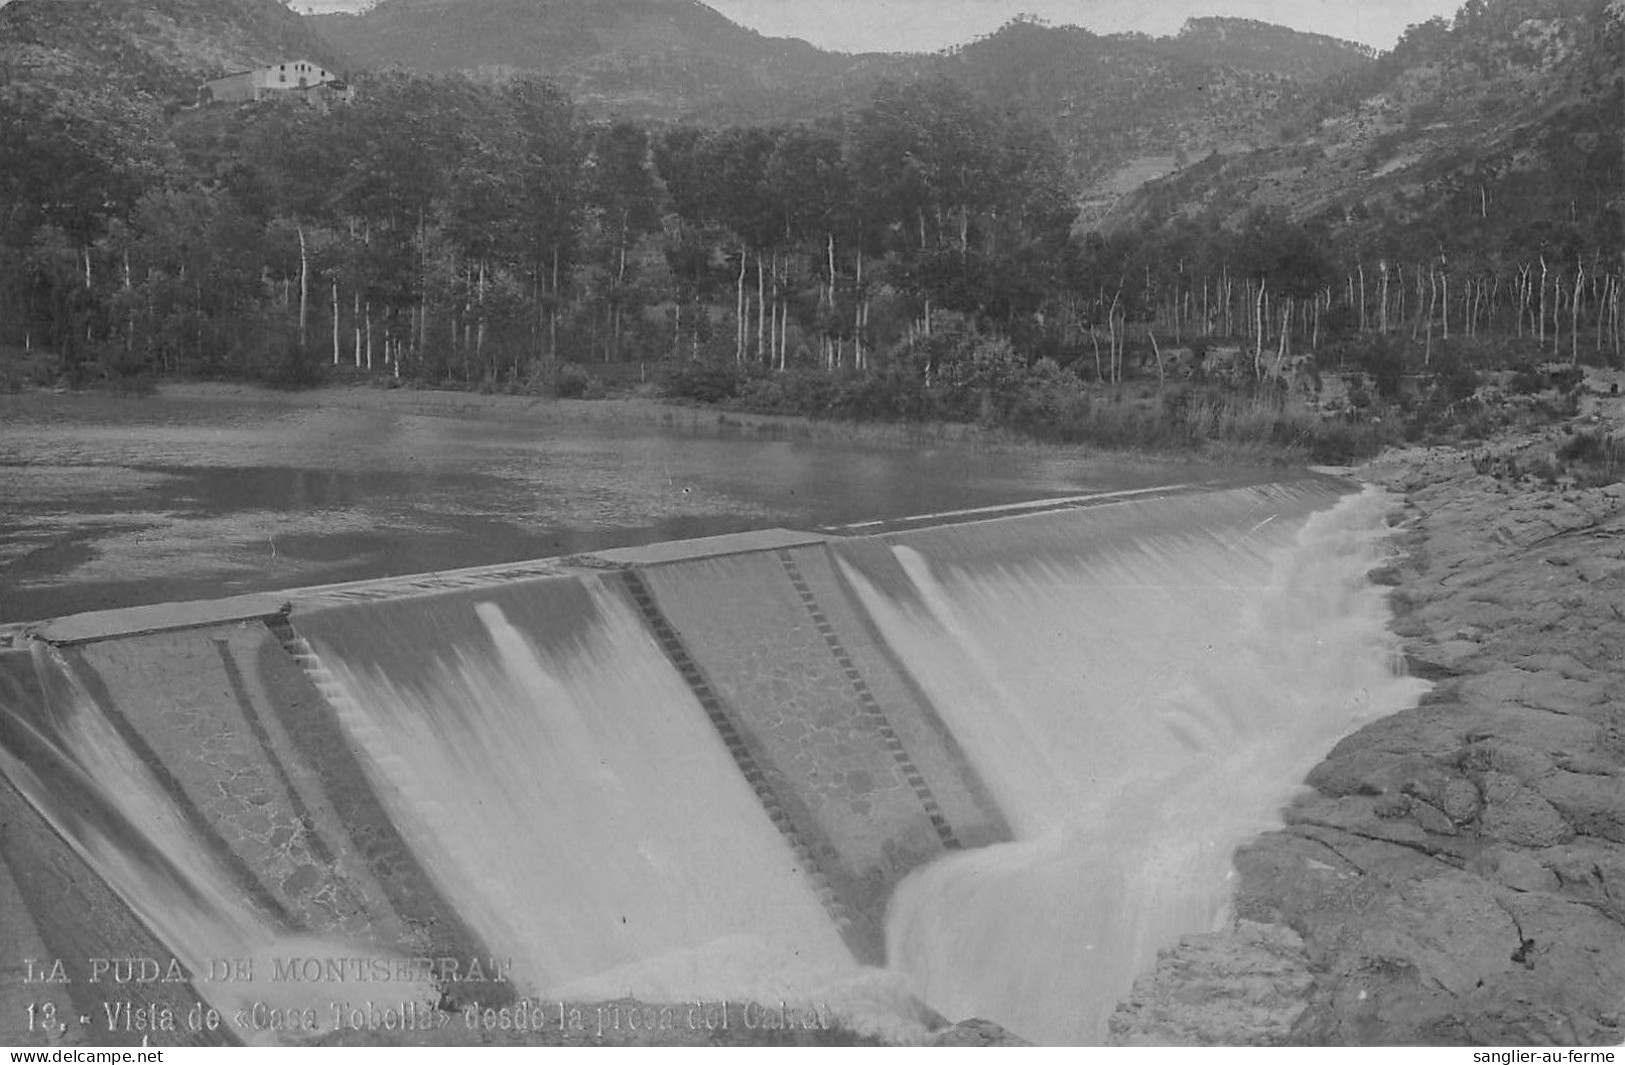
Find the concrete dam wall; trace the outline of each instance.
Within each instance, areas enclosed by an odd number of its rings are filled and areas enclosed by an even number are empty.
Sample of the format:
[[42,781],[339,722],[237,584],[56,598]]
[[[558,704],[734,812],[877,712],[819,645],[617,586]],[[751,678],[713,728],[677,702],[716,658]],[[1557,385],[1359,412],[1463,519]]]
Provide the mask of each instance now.
[[[14,630],[0,656],[0,924],[31,980],[8,980],[0,1032],[9,1042],[138,1043],[146,1034],[129,1016],[175,1018],[152,1042],[292,1042],[348,1022],[335,1003],[414,1001],[426,1011],[536,999],[833,1001],[882,969],[948,1017],[986,1016],[1040,1042],[1094,1041],[1112,1004],[1160,946],[1221,916],[1230,849],[1260,826],[1336,737],[1416,696],[1391,667],[1383,604],[1363,576],[1381,555],[1383,500],[1324,479],[1212,492],[1131,494],[848,534],[769,531],[500,567],[67,618]],[[229,1019],[214,1028],[185,1021],[200,1004]],[[173,979],[134,979],[145,958]],[[40,1028],[45,1004],[66,1029]]]

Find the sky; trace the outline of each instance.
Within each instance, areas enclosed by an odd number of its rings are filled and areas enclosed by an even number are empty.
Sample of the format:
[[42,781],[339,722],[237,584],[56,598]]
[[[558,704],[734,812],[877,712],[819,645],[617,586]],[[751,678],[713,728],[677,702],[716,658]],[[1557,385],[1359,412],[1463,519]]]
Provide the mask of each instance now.
[[[711,6],[733,20],[769,36],[798,37],[823,48],[838,51],[935,51],[992,32],[1018,13],[1031,13],[1055,25],[1078,25],[1099,33],[1138,31],[1160,36],[1176,32],[1187,17],[1210,15],[1250,18],[1356,41],[1384,50],[1392,47],[1407,25],[1439,15],[1451,17],[1462,0],[705,0]],[[365,5],[363,0],[290,0],[295,10],[354,10]]]

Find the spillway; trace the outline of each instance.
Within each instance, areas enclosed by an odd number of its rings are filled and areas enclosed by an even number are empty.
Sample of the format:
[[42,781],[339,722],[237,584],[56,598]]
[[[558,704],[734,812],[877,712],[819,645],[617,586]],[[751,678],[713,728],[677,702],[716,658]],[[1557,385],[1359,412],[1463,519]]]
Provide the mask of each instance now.
[[[0,648],[0,920],[38,966],[63,958],[71,981],[38,989],[60,1017],[100,1013],[111,992],[89,959],[134,958],[178,963],[180,978],[117,986],[131,1006],[319,1018],[314,1026],[240,1024],[162,1033],[169,1042],[298,1042],[346,1022],[333,1003],[380,996],[367,979],[388,973],[391,996],[446,1010],[536,999],[680,1002],[722,997],[824,1004],[853,986],[903,986],[946,1017],[986,1016],[1037,1042],[1098,1042],[1109,1010],[1162,945],[1223,920],[1230,851],[1268,823],[1306,771],[1340,736],[1415,699],[1419,686],[1396,672],[1382,597],[1364,578],[1383,553],[1385,499],[1326,477],[1246,488],[1130,493],[821,533],[770,530],[530,563],[64,618],[10,630]],[[96,1023],[49,1034],[55,1042],[138,1043],[144,1033]],[[4,1029],[0,1039],[37,1043],[41,1032]]]

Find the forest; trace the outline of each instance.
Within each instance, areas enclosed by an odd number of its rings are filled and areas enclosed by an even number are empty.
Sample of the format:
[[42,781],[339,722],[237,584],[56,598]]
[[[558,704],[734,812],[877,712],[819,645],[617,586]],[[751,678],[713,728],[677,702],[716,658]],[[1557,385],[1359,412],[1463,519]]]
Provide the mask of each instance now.
[[[1179,199],[1210,163],[1196,162],[1138,224],[1096,233],[1077,226],[1074,181],[1053,133],[1040,119],[943,79],[881,84],[865,105],[811,124],[714,128],[590,120],[550,81],[530,77],[494,84],[392,72],[356,78],[352,102],[319,107],[293,101],[178,107],[118,87],[8,78],[0,96],[0,345],[13,352],[50,351],[67,382],[143,382],[162,376],[241,378],[298,386],[345,374],[427,385],[592,396],[616,381],[661,380],[670,394],[772,410],[866,418],[942,418],[1009,423],[1044,435],[1163,444],[1250,432],[1331,455],[1377,442],[1381,403],[1422,396],[1414,421],[1462,400],[1479,370],[1621,361],[1619,196],[1520,191],[1517,168],[1446,173],[1415,201],[1349,202],[1302,220],[1278,208],[1195,212]],[[1371,387],[1330,431],[1290,410],[1304,375],[1363,370]],[[1592,180],[1604,132],[1582,128],[1572,129],[1584,151],[1574,181]],[[1125,396],[1150,400],[1150,414],[1117,411]],[[1433,25],[1413,29],[1412,50],[1437,34]]]

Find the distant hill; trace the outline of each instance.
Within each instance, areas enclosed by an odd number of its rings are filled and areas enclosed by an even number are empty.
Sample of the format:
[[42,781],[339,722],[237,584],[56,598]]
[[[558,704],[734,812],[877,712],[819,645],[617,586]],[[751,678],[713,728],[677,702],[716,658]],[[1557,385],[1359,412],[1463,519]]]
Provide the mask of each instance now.
[[1452,24],[1440,19],[1417,26],[1379,61],[1318,85],[1300,126],[1266,148],[1209,159],[1141,190],[1111,220],[1119,227],[1203,214],[1233,221],[1260,205],[1345,230],[1429,232],[1442,245],[1476,232],[1481,247],[1529,239],[1512,231],[1530,224],[1564,227],[1575,240],[1619,239],[1620,215],[1625,206],[1625,149],[1620,141],[1625,101],[1625,3],[1620,0],[1480,0],[1465,7]]
[[15,0],[0,8],[0,61],[16,75],[19,70],[40,78],[88,76],[126,85],[162,98],[191,99],[200,80],[213,75],[290,58],[307,58],[335,70],[348,64],[305,20],[276,0]]
[[620,54],[704,55],[750,63],[772,60],[797,63],[818,53],[806,42],[766,38],[733,22],[697,0],[384,0],[364,12],[309,15],[316,29],[364,63],[401,66],[428,74],[496,67],[544,71],[566,67],[596,56]]
[[1248,20],[1206,19],[1189,21],[1179,35],[1158,39],[1136,34],[1101,36],[1077,27],[1051,27],[1029,20],[1015,20],[994,34],[939,58],[938,69],[1004,106],[1020,106],[1046,118],[1067,151],[1077,174],[1098,181],[1137,157],[1193,155],[1240,142],[1255,143],[1271,135],[1281,119],[1305,105],[1312,82],[1368,67],[1373,57],[1364,46]]
[[865,104],[880,81],[943,77],[959,82],[1003,108],[1020,108],[1041,117],[1057,134],[1080,181],[1099,182],[1145,155],[1193,154],[1268,137],[1282,114],[1303,105],[1305,84],[1371,65],[1372,54],[1365,46],[1240,19],[1193,19],[1177,37],[1107,36],[1020,19],[968,45],[937,55],[847,55],[824,52],[800,41],[768,38],[737,25],[697,0],[384,0],[363,14],[310,16],[312,26],[363,65],[496,78],[527,70],[555,78],[591,113],[719,125],[818,118]]
[[1182,56],[1186,61],[1313,82],[1364,66],[1378,54],[1367,46],[1324,35],[1297,31],[1281,26],[1248,19],[1209,17],[1189,19],[1176,37],[1163,40],[1165,51]]
[[362,14],[299,16],[277,0],[17,0],[0,7],[0,71],[16,82],[134,88],[171,104],[191,101],[199,80],[226,71],[301,56],[342,71],[394,67],[432,75],[458,71],[489,81],[529,71],[552,77],[591,115],[719,126],[828,118],[867,104],[879,82],[945,77],[1000,108],[1036,115],[1056,135],[1076,182],[1085,225],[1115,228],[1201,214],[1232,221],[1262,205],[1302,218],[1429,220],[1450,216],[1476,195],[1482,223],[1496,204],[1572,201],[1571,224],[1605,216],[1620,196],[1621,24],[1625,0],[1471,0],[1454,21],[1435,20],[1413,28],[1397,48],[1378,57],[1361,45],[1245,19],[1193,18],[1175,36],[1108,35],[1021,18],[974,42],[934,55],[834,54],[797,40],[770,38],[738,25],[698,0],[384,0]]
[[696,0],[385,0],[363,13],[308,16],[311,25],[341,50],[367,67],[398,67],[426,74],[462,72],[478,77],[498,78],[525,71],[551,76],[588,110],[642,118],[671,119],[705,113],[724,121],[738,114],[750,119],[797,117],[806,110],[793,97],[839,83],[847,70],[864,65],[861,59],[824,52],[800,40],[768,38],[737,24]]

